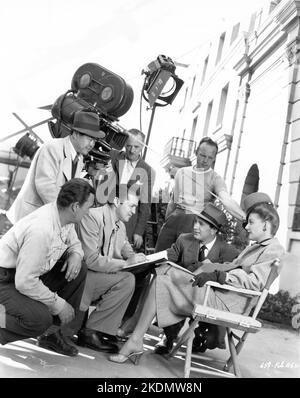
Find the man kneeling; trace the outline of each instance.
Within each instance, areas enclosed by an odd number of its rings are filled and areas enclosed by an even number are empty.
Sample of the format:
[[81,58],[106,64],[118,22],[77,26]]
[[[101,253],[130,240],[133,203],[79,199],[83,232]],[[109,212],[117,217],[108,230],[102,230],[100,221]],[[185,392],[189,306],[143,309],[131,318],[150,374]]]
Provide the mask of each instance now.
[[0,344],[5,344],[15,341],[39,336],[38,341],[39,346],[70,356],[78,355],[78,350],[65,339],[63,331],[72,320],[79,306],[84,286],[86,270],[82,265],[83,252],[73,224],[79,222],[93,204],[95,190],[85,179],[76,178],[69,181],[63,185],[58,195],[56,202],[46,204],[18,221],[0,240]]

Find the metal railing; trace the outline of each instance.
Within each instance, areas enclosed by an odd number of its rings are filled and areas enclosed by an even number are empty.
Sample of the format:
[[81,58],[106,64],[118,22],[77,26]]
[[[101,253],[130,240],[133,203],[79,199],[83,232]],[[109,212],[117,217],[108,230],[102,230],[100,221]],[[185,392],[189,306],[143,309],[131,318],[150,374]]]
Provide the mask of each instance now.
[[165,146],[164,151],[164,156],[168,155],[180,157],[185,158],[190,158],[194,152],[196,144],[195,141],[182,138],[178,137],[172,137]]

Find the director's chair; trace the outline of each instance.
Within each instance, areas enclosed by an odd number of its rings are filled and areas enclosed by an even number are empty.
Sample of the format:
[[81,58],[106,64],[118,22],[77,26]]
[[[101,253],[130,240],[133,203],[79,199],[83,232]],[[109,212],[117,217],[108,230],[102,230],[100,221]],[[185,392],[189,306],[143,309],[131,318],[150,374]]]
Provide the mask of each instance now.
[[[217,369],[213,369],[213,373],[226,376],[231,376],[242,377],[238,363],[238,356],[244,344],[249,333],[256,333],[261,329],[262,325],[256,318],[268,294],[271,285],[278,275],[279,259],[272,261],[270,273],[265,286],[261,292],[257,291],[234,287],[229,285],[222,285],[218,283],[210,281],[205,284],[206,290],[203,305],[198,304],[194,306],[193,317],[193,321],[187,329],[182,335],[168,356],[168,358],[174,356],[180,347],[186,343],[185,363],[184,370],[184,377],[188,379],[191,370],[202,373],[203,369],[191,366],[192,357],[200,357],[197,355],[192,354],[192,346],[194,338],[194,330],[198,325],[199,321],[226,327],[226,331],[230,353],[230,356],[226,362],[223,371]],[[215,309],[207,306],[207,302],[210,291],[212,287],[242,294],[248,296],[259,297],[251,316],[247,316],[230,312]],[[231,329],[235,329],[244,332],[241,336],[234,333]],[[228,372],[233,365],[234,374]]]

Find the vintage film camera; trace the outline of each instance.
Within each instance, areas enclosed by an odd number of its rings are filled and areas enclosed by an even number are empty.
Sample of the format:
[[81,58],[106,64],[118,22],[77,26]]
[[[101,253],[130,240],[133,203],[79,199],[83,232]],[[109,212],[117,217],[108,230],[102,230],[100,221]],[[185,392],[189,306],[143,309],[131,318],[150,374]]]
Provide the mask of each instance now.
[[94,148],[85,158],[85,165],[86,171],[92,165],[98,163],[107,164],[110,158],[109,151],[113,148],[119,150],[123,148],[128,138],[128,134],[125,129],[118,125],[118,118],[126,113],[132,105],[134,95],[131,87],[121,77],[114,73],[95,63],[87,63],[79,67],[72,78],[71,89],[57,99],[53,105],[51,111],[52,115],[57,121],[49,121],[49,127],[51,134],[54,138],[61,138],[70,134],[73,122],[74,113],[79,110],[86,110],[95,112],[99,115],[100,121],[100,129],[105,135],[104,139],[99,137]]

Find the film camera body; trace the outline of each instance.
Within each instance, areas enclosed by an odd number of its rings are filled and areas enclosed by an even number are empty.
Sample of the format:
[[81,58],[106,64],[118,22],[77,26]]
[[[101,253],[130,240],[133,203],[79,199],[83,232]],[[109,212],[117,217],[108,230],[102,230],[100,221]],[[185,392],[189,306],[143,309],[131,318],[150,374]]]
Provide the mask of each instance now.
[[70,134],[72,130],[73,121],[75,112],[84,110],[94,112],[99,115],[100,123],[99,128],[103,134],[98,139],[93,150],[85,157],[85,165],[86,171],[92,165],[98,163],[107,164],[110,158],[108,153],[112,148],[120,150],[124,147],[128,137],[126,130],[117,124],[118,118],[126,113],[132,105],[134,95],[131,87],[121,77],[114,73],[95,63],[86,63],[77,70],[72,78],[71,89],[57,99],[53,105],[51,111],[52,115],[57,121],[49,121],[49,128],[51,135],[55,138],[62,138]]

